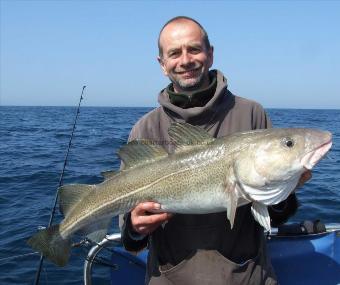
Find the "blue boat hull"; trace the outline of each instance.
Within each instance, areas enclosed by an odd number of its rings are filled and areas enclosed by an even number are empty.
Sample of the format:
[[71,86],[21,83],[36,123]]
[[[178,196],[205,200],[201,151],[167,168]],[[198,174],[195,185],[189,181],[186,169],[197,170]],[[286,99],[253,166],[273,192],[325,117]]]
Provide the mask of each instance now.
[[327,233],[302,236],[282,237],[276,236],[271,238],[268,243],[269,250],[274,268],[281,285],[289,284],[294,285],[303,284],[318,285],[322,284],[327,285],[331,285],[340,284],[340,232],[331,232]]

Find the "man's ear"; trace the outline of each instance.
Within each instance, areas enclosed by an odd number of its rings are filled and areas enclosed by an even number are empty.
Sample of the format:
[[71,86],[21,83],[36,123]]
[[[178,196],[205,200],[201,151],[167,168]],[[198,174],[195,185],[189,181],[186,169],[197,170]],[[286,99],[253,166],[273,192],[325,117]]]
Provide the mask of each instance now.
[[168,76],[168,72],[166,70],[164,60],[159,56],[158,55],[157,59],[162,69],[164,75],[167,76]]
[[214,52],[214,47],[212,46],[210,46],[210,48],[208,52],[209,60],[209,69],[213,64],[214,55],[213,57]]

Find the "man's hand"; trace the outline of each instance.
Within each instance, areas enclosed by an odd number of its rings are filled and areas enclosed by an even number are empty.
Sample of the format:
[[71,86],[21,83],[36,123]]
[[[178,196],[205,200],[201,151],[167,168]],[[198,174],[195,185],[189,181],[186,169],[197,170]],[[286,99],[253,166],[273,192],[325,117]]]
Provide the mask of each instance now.
[[134,231],[140,234],[146,235],[151,233],[159,226],[163,223],[171,218],[173,214],[167,213],[154,213],[160,210],[160,204],[153,202],[145,202],[137,205],[131,212],[131,224]]
[[303,186],[304,184],[305,183],[312,178],[312,174],[311,170],[306,170],[301,176],[297,186],[297,188]]

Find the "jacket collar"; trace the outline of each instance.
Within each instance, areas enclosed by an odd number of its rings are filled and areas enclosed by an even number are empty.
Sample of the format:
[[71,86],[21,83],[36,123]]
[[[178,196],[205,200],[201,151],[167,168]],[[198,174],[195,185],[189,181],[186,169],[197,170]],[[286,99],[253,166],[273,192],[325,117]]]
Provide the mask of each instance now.
[[[197,125],[205,125],[209,123],[209,119],[217,112],[218,106],[221,99],[228,94],[227,89],[227,80],[220,71],[216,70],[212,70],[208,73],[210,73],[211,78],[216,77],[216,86],[215,91],[210,100],[208,100],[205,104],[201,106],[197,106],[193,107],[183,108],[172,103],[168,89],[168,88],[163,89],[160,93],[158,99],[159,104],[163,107],[164,111],[169,115],[169,117],[176,121],[180,121],[189,123]],[[205,97],[203,93],[200,98]],[[197,92],[203,92],[203,90]]]

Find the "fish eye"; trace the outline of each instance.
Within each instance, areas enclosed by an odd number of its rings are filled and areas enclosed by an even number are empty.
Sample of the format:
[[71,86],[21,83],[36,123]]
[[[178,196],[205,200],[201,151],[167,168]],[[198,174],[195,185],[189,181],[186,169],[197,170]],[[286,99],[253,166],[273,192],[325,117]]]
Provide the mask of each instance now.
[[288,137],[286,139],[285,137],[282,141],[283,145],[286,147],[292,148],[294,145],[294,140]]

